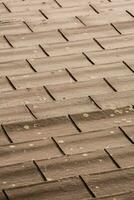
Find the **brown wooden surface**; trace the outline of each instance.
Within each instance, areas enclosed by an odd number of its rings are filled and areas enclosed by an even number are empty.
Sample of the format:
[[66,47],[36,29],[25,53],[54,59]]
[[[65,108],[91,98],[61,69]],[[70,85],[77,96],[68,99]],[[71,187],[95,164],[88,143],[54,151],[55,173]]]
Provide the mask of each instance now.
[[134,73],[134,0],[24,0],[0,0],[0,200],[91,200],[134,200],[134,195]]

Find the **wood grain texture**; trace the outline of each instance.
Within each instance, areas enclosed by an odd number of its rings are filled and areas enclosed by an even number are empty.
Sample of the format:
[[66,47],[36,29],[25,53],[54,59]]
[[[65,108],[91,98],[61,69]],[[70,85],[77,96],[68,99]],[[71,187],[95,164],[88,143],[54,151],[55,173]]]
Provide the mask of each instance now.
[[0,200],[91,200],[130,200],[134,199],[134,86],[134,0],[128,0],[31,0],[0,0]]

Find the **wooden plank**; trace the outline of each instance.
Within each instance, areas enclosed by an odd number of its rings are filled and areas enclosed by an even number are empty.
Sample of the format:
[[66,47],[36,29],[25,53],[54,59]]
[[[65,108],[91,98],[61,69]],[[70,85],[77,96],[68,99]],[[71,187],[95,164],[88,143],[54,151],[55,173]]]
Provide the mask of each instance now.
[[85,174],[100,173],[104,171],[108,171],[116,169],[116,166],[112,162],[106,153],[102,151],[97,151],[95,152],[85,153],[76,155],[60,157],[61,158],[47,160],[37,161],[38,165],[45,176],[48,180],[52,179],[52,180],[70,177],[77,176]]
[[133,182],[134,182],[133,178],[134,172],[134,168],[128,168],[130,169],[123,170],[119,170],[111,172],[98,174],[95,175],[83,176],[84,179],[90,188],[94,193],[97,196],[95,197],[100,197],[114,195],[121,194],[122,192],[125,193],[129,192],[134,191],[134,186]]
[[57,157],[62,155],[61,154],[59,150],[53,142],[52,140],[47,140],[43,139],[45,140],[38,140],[30,142],[22,143],[17,143],[1,147],[0,148],[1,159],[0,166],[12,165],[15,164],[29,161],[34,160],[45,159],[49,159],[53,157]]
[[15,22],[16,23],[0,23],[0,35],[4,35],[9,34],[7,35],[12,34],[19,34],[26,33],[30,33],[30,31],[27,26],[23,23],[19,23]]
[[127,168],[134,167],[134,156],[133,158],[134,152],[134,146],[132,145],[128,145],[130,146],[121,147],[110,149],[108,149],[108,151],[110,154],[119,165],[119,166],[123,168]]
[[26,11],[24,12],[19,12],[9,13],[11,12],[6,13],[1,16],[1,22],[5,23],[6,22],[19,22],[28,21],[32,21],[45,20],[45,19],[42,14],[38,11],[32,11],[28,12],[30,11]]
[[55,199],[59,200],[63,200],[63,198],[66,200],[75,199],[79,200],[89,198],[90,200],[91,196],[87,190],[82,182],[77,178],[70,178],[68,179],[64,179],[59,181],[55,181],[42,184],[35,185],[27,187],[23,187],[10,190],[6,190],[7,194],[8,194],[9,198],[16,200],[19,198],[19,200],[25,200],[29,199],[30,200],[34,200],[39,199],[37,200],[42,200],[45,198],[47,198],[47,200]]
[[65,39],[58,33],[59,32],[54,30],[53,32],[46,32],[30,33],[21,34],[17,35],[19,34],[12,35],[8,35],[6,36],[10,42],[14,47],[22,47],[35,46],[33,45],[37,46],[37,45],[45,43],[45,44],[49,44],[53,43],[52,44],[60,42],[65,42]]
[[132,17],[125,12],[126,11],[121,12],[113,11],[108,11],[110,12],[101,13],[98,15],[92,14],[94,15],[79,16],[80,20],[81,20],[88,26],[94,26],[99,25],[108,24],[116,22],[132,21],[133,21]]
[[92,95],[102,94],[109,93],[113,91],[102,79],[96,79],[98,80],[93,80],[80,82],[72,83],[63,84],[47,86],[47,87],[50,92],[56,99],[57,100],[69,99],[73,98],[86,97]]
[[113,27],[108,24],[107,25],[91,26],[79,28],[67,29],[61,29],[62,33],[67,37],[69,41],[72,41],[83,40],[91,38],[100,37],[104,37],[118,35],[117,30],[116,32],[114,28],[113,30]]
[[83,131],[92,131],[105,129],[115,127],[129,125],[133,125],[134,113],[133,109],[128,106],[129,107],[124,107],[112,110],[113,109],[109,110],[93,112],[87,113],[89,112],[77,114],[76,115],[72,115],[71,114],[72,118],[78,127]]
[[22,163],[14,165],[8,166],[0,167],[0,174],[1,180],[0,185],[0,189],[4,189],[17,187],[24,186],[37,183],[43,182],[43,180],[39,173],[38,173],[37,169],[32,162],[25,162],[27,163]]
[[19,61],[14,61],[4,62],[0,63],[0,74],[1,76],[16,75],[22,74],[33,73],[33,70],[32,70],[27,62],[23,60],[17,60]]
[[[96,64],[103,64],[116,62],[120,62],[127,59],[133,59],[133,57],[134,47],[125,47],[127,48],[122,48],[107,50],[103,51],[91,52],[86,52],[86,55]],[[105,59],[106,58],[108,59]]]
[[36,47],[32,46],[34,47],[17,48],[7,49],[0,50],[0,54],[1,62],[5,62],[18,60],[31,58],[35,58],[44,57],[46,56],[40,48]]
[[133,48],[134,37],[133,33],[132,35],[124,35],[116,36],[101,38],[97,38],[97,41],[106,49],[113,49],[117,48],[130,47],[132,46]]
[[53,44],[42,44],[42,46],[45,50],[50,56],[57,56],[73,54],[81,53],[85,51],[89,51],[90,52],[94,51],[101,50],[101,47],[94,42],[93,40],[89,39],[87,40],[83,40],[79,41],[69,42]]
[[96,3],[95,7],[96,9],[100,11],[98,12],[104,13],[102,12],[107,12],[113,10],[117,12],[124,11],[130,8],[130,9],[133,8],[134,8],[133,1],[131,0],[132,1],[127,2],[129,1],[125,1],[121,3],[121,4],[120,6],[120,2],[112,2],[110,5],[107,1],[107,3],[102,3],[97,5]]
[[133,73],[122,63],[109,63],[111,64],[101,65],[95,65],[95,66],[91,68],[90,66],[90,69],[88,65],[88,67],[82,67],[69,69],[69,70],[74,77],[75,77],[77,81],[86,81],[94,79],[98,79],[108,77],[114,77],[119,76],[130,75]]
[[133,34],[134,32],[133,28],[134,26],[134,21],[125,21],[127,22],[123,22],[117,23],[115,21],[114,26],[123,34]]
[[115,198],[117,200],[127,200],[125,199],[129,200],[133,200],[132,199],[134,196],[134,192],[131,192],[123,194],[119,195],[116,195],[115,197],[115,195],[111,197],[102,198],[98,198],[95,200],[113,200]]
[[110,3],[108,1],[104,2],[104,0],[101,4],[98,2],[95,3],[94,1],[94,4],[95,6],[101,8],[99,9],[103,11],[106,7],[106,10],[104,11],[112,9],[114,10],[115,9],[120,9],[120,5],[122,5],[122,9],[124,9],[125,6],[126,8],[131,5],[133,4],[133,0],[127,0],[129,1],[124,0],[120,1],[120,0],[118,2],[114,0]]
[[92,97],[97,104],[104,110],[109,109],[116,109],[121,107],[130,106],[133,104],[134,95],[134,91],[132,90],[129,91],[117,92],[111,95],[104,94],[102,95],[93,95]]
[[50,117],[65,116],[69,114],[76,114],[76,113],[96,111],[98,110],[97,106],[95,106],[88,97],[86,99],[86,97],[84,98],[75,98],[67,100],[61,101],[52,102],[48,103],[43,103],[31,105],[29,105],[30,110],[31,110],[38,119]]
[[5,3],[7,7],[12,11],[10,12],[23,12],[28,11],[39,10],[40,8],[47,9],[51,9],[60,7],[54,2],[56,1],[51,0],[50,2],[50,0],[44,3],[43,4],[43,0],[41,1],[37,2],[39,1],[32,2],[32,6],[31,7],[31,2],[24,1],[23,3],[23,1],[15,2],[11,1],[13,2],[8,1]]
[[[81,134],[67,136],[55,137],[56,141],[66,154],[70,154],[69,155],[82,153],[91,152],[98,150],[109,149],[107,148],[114,147],[123,146],[131,144],[125,137],[119,129],[112,128],[110,129],[95,131],[90,131],[90,124],[89,126],[89,132],[85,133],[82,132]],[[95,124],[94,125],[95,127]]]
[[[40,120],[33,121],[29,122],[28,121],[24,122],[17,123],[5,124],[4,127],[7,133],[11,138],[14,142],[22,142],[36,140],[50,138],[53,136],[62,135],[67,135],[75,133],[77,134],[77,130],[76,129],[71,122],[67,117],[54,117],[56,118],[51,118]],[[22,146],[23,148],[23,143]]]
[[113,87],[117,89],[117,91],[124,91],[133,90],[134,88],[134,83],[133,85],[134,81],[134,77],[133,74],[131,75],[121,77],[117,77],[113,78],[115,77],[108,78],[108,80],[111,84]]
[[80,54],[73,54],[71,55],[60,56],[50,57],[35,59],[29,59],[29,61],[34,68],[39,72],[43,72],[55,70],[61,70],[69,67],[70,68],[80,67],[85,66],[89,66],[89,67],[93,65],[86,59],[84,55]]
[[52,101],[52,100],[45,90],[42,88],[36,88],[38,89],[33,88],[31,89],[19,90],[15,90],[2,93],[1,92],[0,99],[0,108],[5,108],[20,105],[39,103],[48,102]]
[[[82,0],[84,1],[79,0],[75,1],[76,0],[67,0],[69,1],[63,0],[59,0],[57,1],[61,4],[59,5],[62,5],[62,7],[68,7],[83,6],[87,6],[90,4],[88,3],[92,3],[95,1],[91,0],[90,1],[88,0]],[[106,2],[106,0],[97,0],[98,3]]]
[[77,7],[72,7],[64,8],[60,9],[62,8],[59,8],[52,10],[41,9],[44,14],[50,19],[55,19],[64,18],[73,17],[81,15],[81,16],[86,15],[90,15],[95,12],[89,7],[85,6],[75,6]]
[[34,32],[42,32],[55,30],[63,28],[69,29],[67,28],[79,28],[85,26],[78,20],[76,19],[78,18],[72,17],[67,17],[69,18],[64,18],[54,19],[50,20],[52,19],[48,19],[47,21],[40,21],[32,22],[28,22],[28,24],[30,27]]
[[51,85],[67,83],[74,82],[74,81],[65,70],[60,71],[62,72],[56,71],[41,73],[39,73],[29,74],[17,76],[11,76],[9,77],[10,81],[14,84],[17,89],[21,89],[39,87],[46,85]]
[[30,113],[26,107],[22,106],[14,106],[16,107],[11,107],[7,109],[5,108],[1,108],[0,111],[0,123],[6,123],[4,122],[8,123],[13,122],[24,121],[28,120],[28,121],[33,119],[33,117]]
[[[117,6],[118,7],[121,3],[122,5],[126,5],[130,3],[133,3],[133,0],[128,0],[127,2],[126,0],[118,0],[117,2],[116,0],[112,0],[112,1],[109,6],[113,6],[114,7],[114,6]],[[108,2],[104,2],[104,3],[102,2],[103,4],[102,5],[107,5],[108,6]],[[98,3],[97,1],[96,3]],[[104,4],[104,3],[106,3]],[[94,0],[95,1],[95,0]]]

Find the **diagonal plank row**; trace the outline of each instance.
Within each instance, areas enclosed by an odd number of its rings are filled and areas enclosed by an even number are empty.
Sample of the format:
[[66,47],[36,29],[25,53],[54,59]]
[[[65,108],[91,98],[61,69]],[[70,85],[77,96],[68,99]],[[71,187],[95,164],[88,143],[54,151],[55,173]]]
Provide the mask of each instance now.
[[0,200],[42,200],[46,199],[67,200],[132,200],[134,196],[134,102],[134,24],[134,0],[67,0],[0,0],[0,115]]

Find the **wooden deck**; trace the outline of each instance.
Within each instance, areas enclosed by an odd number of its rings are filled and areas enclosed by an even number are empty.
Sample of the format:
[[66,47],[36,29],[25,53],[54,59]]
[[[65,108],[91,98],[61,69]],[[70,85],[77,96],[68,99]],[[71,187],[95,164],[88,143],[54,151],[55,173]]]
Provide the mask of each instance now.
[[98,200],[134,200],[134,98],[134,0],[24,0],[0,0],[0,200]]

